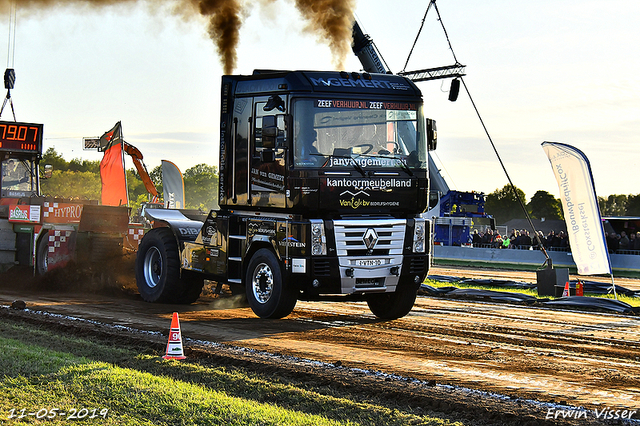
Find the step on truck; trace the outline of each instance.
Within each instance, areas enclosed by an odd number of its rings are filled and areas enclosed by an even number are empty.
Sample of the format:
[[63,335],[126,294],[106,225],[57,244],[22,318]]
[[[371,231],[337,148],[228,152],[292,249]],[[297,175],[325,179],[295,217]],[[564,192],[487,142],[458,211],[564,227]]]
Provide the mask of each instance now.
[[199,297],[205,279],[229,285],[232,289],[243,291],[254,313],[261,318],[281,318],[290,314],[298,300],[366,301],[371,311],[379,318],[394,319],[408,314],[429,268],[430,224],[421,216],[428,203],[428,151],[436,146],[435,122],[424,117],[422,94],[415,84],[404,77],[387,74],[305,71],[256,71],[250,76],[232,75],[222,76],[220,135],[219,210],[212,211],[202,220],[194,220],[176,210],[150,209],[145,212],[155,226],[142,238],[136,260],[136,280],[141,296],[148,302],[191,303]]

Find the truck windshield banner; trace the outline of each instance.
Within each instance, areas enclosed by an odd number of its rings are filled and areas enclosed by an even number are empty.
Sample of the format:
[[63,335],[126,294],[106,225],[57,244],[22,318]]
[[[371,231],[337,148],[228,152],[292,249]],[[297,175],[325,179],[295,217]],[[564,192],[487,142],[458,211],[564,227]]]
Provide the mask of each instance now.
[[374,101],[339,99],[318,99],[316,102],[316,108],[330,108],[353,109],[391,110],[406,110],[417,111],[417,104],[409,102],[396,102]]

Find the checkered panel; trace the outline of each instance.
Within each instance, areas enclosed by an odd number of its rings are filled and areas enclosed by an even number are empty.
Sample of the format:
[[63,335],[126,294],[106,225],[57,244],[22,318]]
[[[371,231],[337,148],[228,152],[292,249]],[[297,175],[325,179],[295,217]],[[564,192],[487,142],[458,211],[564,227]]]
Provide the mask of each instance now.
[[69,236],[71,235],[72,231],[63,231],[58,230],[51,232],[50,230],[49,235],[48,248],[50,253],[53,253],[62,246],[66,244]]
[[43,209],[43,217],[46,218],[52,217],[53,215],[54,208],[58,208],[58,203],[56,203],[44,202]]
[[125,236],[125,247],[129,247],[137,250],[139,246],[140,242],[144,235],[144,229],[141,227],[129,228],[128,232]]

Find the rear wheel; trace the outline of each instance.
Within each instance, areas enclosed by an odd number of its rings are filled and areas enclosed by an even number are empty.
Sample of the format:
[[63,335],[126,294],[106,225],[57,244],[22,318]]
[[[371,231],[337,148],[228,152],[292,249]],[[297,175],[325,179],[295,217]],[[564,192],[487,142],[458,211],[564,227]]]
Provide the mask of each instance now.
[[280,264],[273,252],[268,249],[262,249],[258,250],[252,257],[248,266],[245,279],[247,300],[254,313],[261,318],[283,318],[290,314],[293,310],[297,301],[297,292],[289,283],[285,283],[283,279]]
[[413,285],[400,285],[399,285],[394,293],[373,294],[367,297],[367,303],[369,308],[374,315],[381,319],[395,319],[400,318],[408,314],[414,305],[417,293],[417,286]]
[[180,277],[180,262],[177,241],[169,228],[156,228],[148,232],[141,241],[136,258],[136,279],[139,292],[143,299],[148,302],[180,303],[179,298],[184,294],[186,289]]

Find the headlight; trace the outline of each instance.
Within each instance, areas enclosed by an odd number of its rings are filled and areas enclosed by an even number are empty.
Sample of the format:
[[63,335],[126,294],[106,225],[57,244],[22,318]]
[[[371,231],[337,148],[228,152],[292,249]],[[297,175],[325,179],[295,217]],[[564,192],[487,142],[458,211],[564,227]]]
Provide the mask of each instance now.
[[316,256],[321,255],[326,255],[327,251],[326,244],[326,239],[323,220],[318,219],[312,219],[311,222],[311,241],[312,245],[311,250],[312,255]]
[[425,253],[425,224],[424,219],[415,219],[414,229],[413,248],[413,253]]

